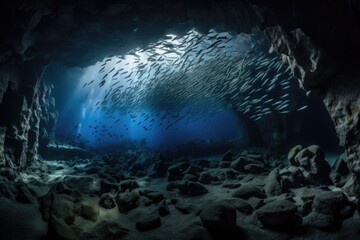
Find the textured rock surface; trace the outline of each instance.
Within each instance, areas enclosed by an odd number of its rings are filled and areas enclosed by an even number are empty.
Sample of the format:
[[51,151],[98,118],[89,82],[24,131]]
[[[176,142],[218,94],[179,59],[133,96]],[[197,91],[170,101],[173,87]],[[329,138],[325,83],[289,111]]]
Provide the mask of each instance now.
[[[8,65],[1,70],[3,74],[0,79],[0,84],[5,87],[0,93],[0,115],[2,116],[0,120],[0,155],[2,158],[0,165],[5,165],[9,167],[17,167],[22,169],[35,163],[40,159],[39,155],[54,138],[54,129],[57,117],[55,106],[55,101],[52,95],[52,86],[41,82],[41,76],[44,69],[38,65],[29,63],[18,69]],[[21,74],[15,72],[21,70]]]
[[346,159],[349,169],[358,176],[360,175],[360,126],[360,85],[360,75],[355,73],[346,73],[338,76],[325,95],[324,102],[333,120],[340,141],[340,145],[345,148]]
[[[359,62],[358,58],[360,35],[358,24],[360,20],[360,4],[355,1],[290,1],[280,4],[273,4],[269,1],[251,0],[257,13],[260,17],[261,26],[265,31],[272,43],[271,50],[281,54],[282,58],[291,68],[294,74],[299,80],[300,86],[310,93],[322,94],[327,109],[334,123],[340,141],[340,145],[344,147],[346,152],[349,168],[356,176],[356,184],[359,185],[360,161],[360,151],[359,144],[360,140],[359,129],[359,109],[360,79],[357,68]],[[302,14],[294,14],[294,12],[306,12],[306,18],[301,18]],[[321,8],[321,15],[317,10]]]

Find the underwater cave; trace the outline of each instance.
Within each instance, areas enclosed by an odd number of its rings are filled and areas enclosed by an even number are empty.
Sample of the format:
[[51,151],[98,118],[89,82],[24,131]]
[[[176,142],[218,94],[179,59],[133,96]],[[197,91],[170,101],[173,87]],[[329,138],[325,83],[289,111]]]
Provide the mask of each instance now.
[[129,1],[101,0],[50,1],[17,0],[0,3],[0,147],[0,240],[32,239],[204,239],[360,239],[359,199],[360,195],[360,75],[358,71],[360,46],[360,3],[355,0],[224,0]]

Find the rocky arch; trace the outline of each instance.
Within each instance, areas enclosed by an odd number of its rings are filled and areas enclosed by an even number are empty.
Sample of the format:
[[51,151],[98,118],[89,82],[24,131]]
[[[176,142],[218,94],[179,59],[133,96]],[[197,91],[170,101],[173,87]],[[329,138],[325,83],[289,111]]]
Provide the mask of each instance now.
[[[260,27],[269,38],[272,44],[271,50],[279,53],[286,63],[290,65],[301,86],[310,94],[321,95],[337,130],[341,145],[345,147],[350,168],[355,174],[360,174],[359,123],[359,77],[355,70],[358,64],[359,41],[360,4],[354,0],[340,1],[327,0],[313,1],[307,0],[273,1],[259,0],[237,1],[194,0],[190,1],[154,1],[150,4],[140,0],[132,1],[94,0],[60,1],[29,1],[18,0],[2,3],[0,15],[2,37],[0,41],[1,86],[0,91],[0,102],[4,100],[6,90],[10,85],[13,90],[12,97],[20,103],[12,107],[16,119],[25,118],[33,125],[30,129],[41,129],[42,123],[51,127],[55,124],[56,114],[53,110],[53,100],[51,96],[51,87],[41,83],[41,75],[46,65],[53,60],[60,61],[72,66],[85,66],[93,63],[97,60],[115,53],[123,53],[136,46],[142,46],[167,32],[182,33],[193,27],[205,32],[214,27],[224,31],[249,32],[255,27]],[[19,123],[15,126],[2,125],[0,129],[1,150],[0,155],[8,155],[6,142],[15,141],[21,148],[22,163],[17,165],[23,167],[37,157],[39,144],[51,141],[51,132],[33,133]],[[35,110],[40,101],[44,104],[42,110]],[[30,135],[37,143],[27,144]],[[5,157],[3,163],[15,164]]]

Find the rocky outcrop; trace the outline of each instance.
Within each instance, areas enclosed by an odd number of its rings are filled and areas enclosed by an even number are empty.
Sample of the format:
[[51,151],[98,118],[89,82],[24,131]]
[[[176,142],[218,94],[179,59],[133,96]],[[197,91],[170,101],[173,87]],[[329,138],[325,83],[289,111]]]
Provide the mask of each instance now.
[[[346,156],[350,171],[357,175],[356,179],[360,180],[360,150],[359,146],[360,138],[359,110],[360,80],[357,67],[359,63],[358,59],[360,35],[359,21],[360,17],[360,6],[358,2],[352,1],[288,1],[281,4],[273,4],[269,1],[251,0],[253,7],[260,17],[261,26],[269,38],[272,44],[271,51],[275,51],[280,54],[284,62],[289,65],[294,75],[298,78],[300,86],[310,94],[322,95],[326,107],[334,123],[340,141],[340,145],[345,148]],[[301,17],[306,11],[306,18]]]
[[[34,65],[29,63],[19,69],[9,66],[4,66],[3,73],[5,74],[0,78],[1,85],[6,87],[4,91],[0,93],[0,115],[2,116],[0,120],[0,156],[4,156],[1,164],[10,167],[17,167],[22,169],[38,161],[40,152],[54,139],[54,131],[57,115],[55,108],[55,101],[52,95],[52,86],[46,84],[41,81],[41,76],[44,69],[42,67],[40,72],[36,71],[38,65]],[[8,71],[4,70],[7,67]]]
[[355,73],[346,73],[338,76],[327,92],[324,98],[324,102],[333,120],[341,144],[345,149],[348,166],[351,171],[358,175],[360,174],[360,149],[359,145],[360,141],[360,101],[359,97],[360,93],[360,75]]

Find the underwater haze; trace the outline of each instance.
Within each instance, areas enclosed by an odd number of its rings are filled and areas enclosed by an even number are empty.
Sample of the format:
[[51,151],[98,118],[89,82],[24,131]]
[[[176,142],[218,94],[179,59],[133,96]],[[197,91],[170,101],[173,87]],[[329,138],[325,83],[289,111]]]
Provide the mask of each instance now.
[[[264,144],[262,137],[253,136],[255,131],[247,126],[249,121],[262,121],[272,117],[283,118],[287,115],[297,115],[311,111],[311,106],[317,108],[316,103],[312,104],[299,89],[289,69],[284,66],[276,55],[267,53],[269,45],[260,33],[246,34],[233,34],[211,30],[206,35],[191,29],[185,36],[167,35],[158,41],[141,48],[133,49],[124,55],[114,55],[85,68],[70,68],[59,63],[52,63],[45,73],[44,79],[55,84],[54,92],[59,113],[56,129],[57,138],[61,142],[80,146],[89,149],[105,150],[128,142],[139,143],[156,150],[168,150],[192,141],[219,142],[231,142],[239,146],[253,145],[258,146]],[[328,145],[325,141],[317,144],[333,147],[335,141],[333,136]],[[323,126],[316,130],[322,132]],[[253,138],[258,138],[254,143]],[[313,134],[321,136],[325,134]]]

